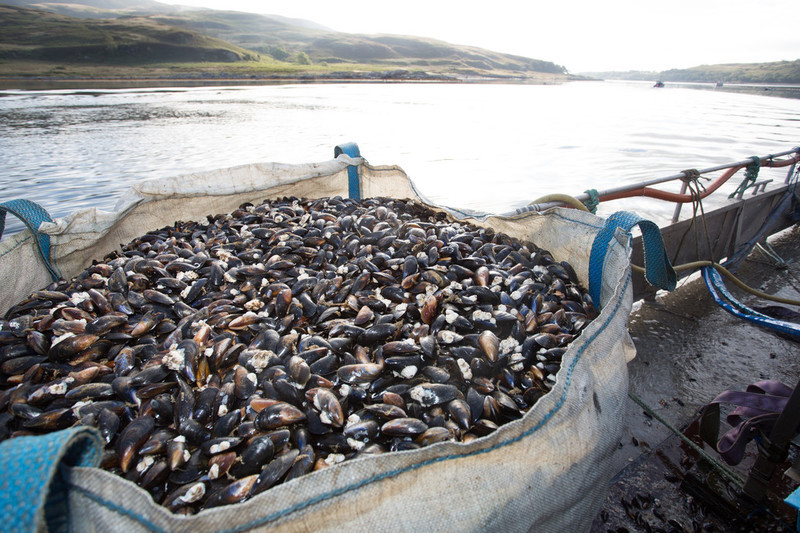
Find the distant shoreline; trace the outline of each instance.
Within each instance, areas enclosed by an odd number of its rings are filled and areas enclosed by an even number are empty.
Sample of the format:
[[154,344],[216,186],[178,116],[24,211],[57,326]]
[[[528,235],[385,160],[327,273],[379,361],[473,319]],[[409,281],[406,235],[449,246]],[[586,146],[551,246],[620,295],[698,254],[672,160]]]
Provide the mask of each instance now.
[[[540,76],[467,76],[445,75],[403,71],[386,71],[382,72],[352,72],[296,75],[236,76],[135,77],[131,76],[122,77],[0,76],[0,90],[82,90],[208,87],[219,86],[247,86],[301,84],[378,84],[382,83],[439,84],[525,84],[536,85],[559,84],[573,81],[618,82],[645,83],[638,80],[600,80],[578,75],[556,75],[544,74]],[[694,82],[665,82],[665,88],[685,88],[731,92],[800,99],[800,85],[786,84],[739,84],[731,83],[715,87],[714,83]]]
[[216,76],[122,77],[9,76],[0,76],[0,90],[13,90],[103,88],[190,87],[248,85],[263,85],[333,83],[476,83],[484,84],[499,83],[530,84],[556,84],[572,81],[589,80],[581,76],[544,74],[540,76],[462,76],[397,70],[380,72],[338,72],[318,74],[253,76]]

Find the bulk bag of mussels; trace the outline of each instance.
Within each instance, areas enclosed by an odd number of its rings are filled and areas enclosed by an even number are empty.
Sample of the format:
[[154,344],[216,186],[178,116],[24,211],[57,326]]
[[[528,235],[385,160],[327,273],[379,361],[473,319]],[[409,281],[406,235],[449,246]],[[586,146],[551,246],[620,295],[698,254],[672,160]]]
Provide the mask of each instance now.
[[[125,194],[113,213],[85,209],[39,228],[52,238],[53,258],[64,279],[50,283],[27,231],[0,242],[5,317],[0,332],[2,445],[79,426],[94,427],[101,450],[95,465],[59,469],[63,525],[74,531],[427,530],[575,531],[588,529],[605,496],[611,473],[609,460],[619,441],[627,382],[626,362],[635,354],[625,327],[632,302],[628,239],[612,239],[605,258],[600,302],[592,302],[585,289],[590,250],[603,221],[588,213],[565,209],[507,217],[465,216],[424,202],[402,170],[343,157],[313,165],[252,165],[141,183]],[[348,199],[348,167],[357,164],[361,201]]]

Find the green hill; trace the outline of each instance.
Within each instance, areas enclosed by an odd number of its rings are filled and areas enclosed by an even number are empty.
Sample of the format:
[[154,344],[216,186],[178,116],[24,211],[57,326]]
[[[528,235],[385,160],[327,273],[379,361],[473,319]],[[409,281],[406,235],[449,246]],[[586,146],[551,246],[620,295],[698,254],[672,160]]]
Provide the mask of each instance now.
[[42,61],[122,64],[179,61],[201,61],[230,62],[256,59],[256,55],[245,49],[195,31],[175,28],[144,17],[127,17],[116,19],[80,19],[43,11],[32,10],[8,5],[0,5],[0,60],[35,60]]
[[392,35],[360,35],[337,32],[309,21],[248,13],[179,7],[148,0],[73,0],[69,3],[40,2],[35,0],[5,0],[5,5],[0,4],[0,76],[76,76],[80,77],[113,76],[249,76],[388,77],[396,79],[426,79],[451,76],[464,77],[519,78],[544,81],[569,79],[565,68],[551,62],[495,52],[475,47],[456,45],[433,39]]
[[673,69],[662,72],[661,77],[662,81],[683,82],[710,82],[721,81],[727,83],[783,83],[796,84],[800,83],[800,58],[799,60],[746,64],[741,63],[733,64],[703,65],[685,69]]
[[392,35],[364,35],[336,32],[310,21],[248,13],[172,6],[149,0],[73,0],[69,3],[40,2],[35,0],[5,0],[5,5],[0,5],[0,76],[197,76],[249,76],[388,77],[396,79],[426,79],[451,76],[462,77],[519,78],[537,81],[558,81],[570,78],[565,68],[551,62],[495,52],[475,47],[456,45],[433,39]]
[[650,71],[638,71],[588,72],[583,74],[594,78],[624,80],[637,80],[650,81],[661,80],[665,82],[701,82],[714,83],[719,81],[728,83],[800,84],[800,59],[792,61],[783,61],[763,63],[747,63],[704,65],[683,69],[672,69],[660,72]]

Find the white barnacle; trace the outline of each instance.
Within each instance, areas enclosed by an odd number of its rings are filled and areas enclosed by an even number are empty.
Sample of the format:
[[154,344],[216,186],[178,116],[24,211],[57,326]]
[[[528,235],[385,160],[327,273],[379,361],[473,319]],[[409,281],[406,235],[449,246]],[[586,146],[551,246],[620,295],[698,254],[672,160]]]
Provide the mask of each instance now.
[[448,324],[452,324],[457,320],[459,316],[457,312],[453,309],[448,307],[445,311],[445,320]]
[[439,340],[445,344],[451,344],[461,337],[456,334],[456,333],[450,330],[440,330],[439,335],[438,333]]
[[342,384],[339,389],[339,393],[340,397],[344,398],[350,395],[352,388],[347,384]]
[[218,409],[218,414],[217,412],[218,417],[222,417],[228,413],[228,409],[226,405],[225,404],[221,404]]
[[73,305],[77,306],[84,301],[91,299],[87,292],[75,292],[70,297],[70,301]]
[[216,252],[217,257],[223,261],[227,262],[236,257],[227,250],[223,249],[218,249]]
[[255,373],[251,372],[249,372],[246,376],[246,378],[254,384],[257,384],[257,376]]
[[310,278],[310,275],[308,274],[304,271],[303,271],[296,277],[297,281],[301,281]]
[[513,352],[520,344],[516,339],[512,337],[507,338],[502,340],[499,345],[499,350],[501,354],[505,354]]
[[68,384],[64,381],[60,381],[60,382],[52,384],[45,388],[45,392],[54,396],[59,395],[65,395],[68,389]]
[[241,292],[237,289],[233,288],[230,289],[230,294],[233,296],[235,296],[239,294]]
[[87,401],[81,401],[77,402],[72,406],[72,410],[76,417],[80,418],[81,417],[80,413],[80,409],[85,406],[90,405],[94,402],[90,400],[85,400]]
[[253,298],[245,303],[244,306],[246,310],[255,312],[263,308],[265,304],[263,301],[257,298]]
[[344,461],[345,457],[343,454],[331,453],[323,461],[330,466]]
[[420,386],[411,388],[408,392],[409,396],[415,401],[419,403],[424,406],[429,406],[435,403],[436,399],[436,394],[432,390]]
[[357,451],[362,449],[365,445],[365,443],[352,438],[347,438],[347,442],[349,447],[352,449]]
[[143,458],[143,460],[138,463],[136,467],[136,471],[141,474],[151,466],[155,461],[153,457],[148,455]]
[[487,311],[483,311],[479,309],[473,312],[472,316],[472,320],[479,321],[477,320],[483,321],[494,322],[494,319],[491,313]]
[[471,380],[473,376],[471,370],[469,363],[468,364],[464,358],[457,359],[457,363],[462,374],[465,380]]
[[75,334],[71,332],[65,332],[65,333],[57,337],[53,338],[53,339],[51,343],[51,347],[56,345],[64,340],[75,336]]
[[502,285],[503,281],[503,280],[502,276],[496,276],[492,278],[491,285],[494,286],[498,286]]
[[211,455],[223,452],[230,448],[230,442],[226,441],[222,441],[222,442],[209,446],[209,452]]
[[417,366],[413,365],[410,365],[403,368],[400,373],[401,376],[406,379],[410,379],[414,377],[416,374],[418,370]]
[[362,420],[358,414],[354,413],[350,415],[349,415],[346,422],[346,426],[354,425],[360,423]]
[[376,298],[382,302],[382,303],[388,307],[391,307],[392,303],[389,299],[385,298],[380,292],[380,288],[376,288],[375,290],[375,294]]
[[169,351],[163,358],[161,363],[171,370],[175,371],[179,371],[183,368],[185,360],[185,352],[183,348],[172,347]]
[[399,318],[406,314],[408,304],[406,303],[401,303],[396,305],[392,313],[395,318]]
[[269,350],[253,350],[251,355],[246,362],[258,373],[259,373],[269,366],[271,360],[277,359],[277,355],[273,352]]
[[198,482],[187,490],[188,491],[177,499],[184,503],[193,503],[200,500],[205,494],[205,484],[202,482]]
[[459,282],[455,281],[451,281],[451,283],[446,287],[452,291],[459,291],[463,290],[463,286],[464,285]]
[[180,293],[180,297],[183,299],[187,298],[191,290],[193,285],[187,285],[187,287],[183,289]]

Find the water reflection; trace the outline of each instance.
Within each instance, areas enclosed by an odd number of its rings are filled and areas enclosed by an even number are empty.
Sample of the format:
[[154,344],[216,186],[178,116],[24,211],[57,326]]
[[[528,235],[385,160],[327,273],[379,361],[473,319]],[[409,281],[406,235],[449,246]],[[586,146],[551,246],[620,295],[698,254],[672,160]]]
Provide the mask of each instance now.
[[[336,143],[358,141],[363,154],[374,164],[399,164],[411,175],[422,192],[437,203],[503,213],[552,192],[579,194],[590,188],[602,189],[673,174],[687,167],[708,167],[752,155],[778,152],[800,144],[800,115],[795,101],[729,92],[682,89],[652,90],[648,85],[586,82],[554,86],[507,85],[379,84],[304,85],[56,91],[0,91],[0,153],[4,154],[0,179],[5,199],[20,197],[38,201],[57,217],[81,207],[112,209],[121,191],[140,180],[263,161],[298,163],[330,159]],[[652,218],[671,217],[672,206],[642,199],[630,204]],[[602,210],[633,208],[614,201]]]

